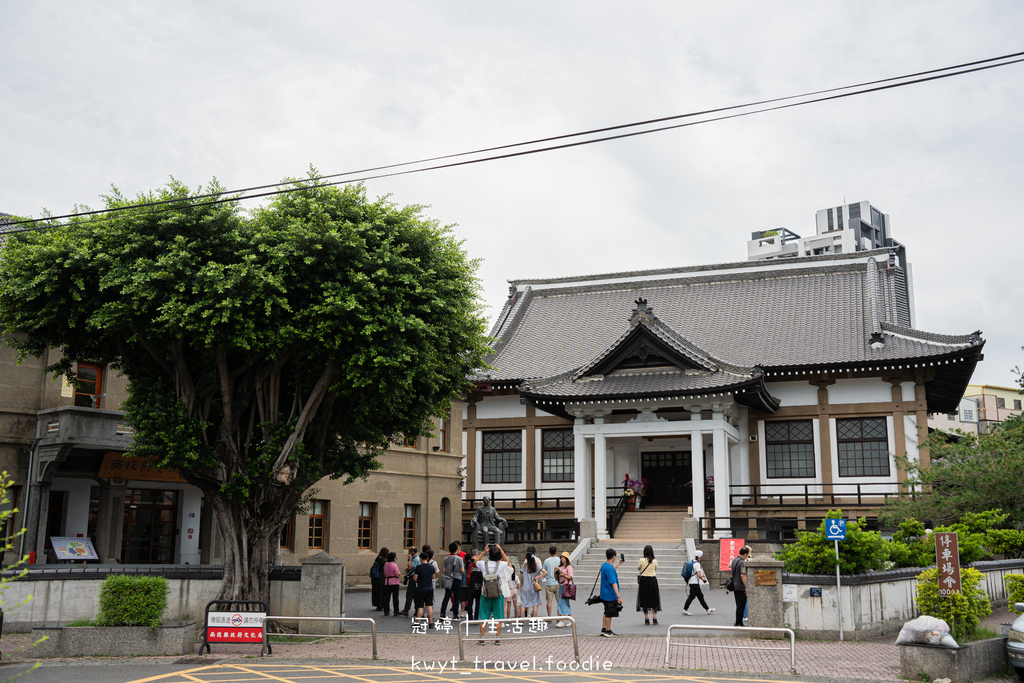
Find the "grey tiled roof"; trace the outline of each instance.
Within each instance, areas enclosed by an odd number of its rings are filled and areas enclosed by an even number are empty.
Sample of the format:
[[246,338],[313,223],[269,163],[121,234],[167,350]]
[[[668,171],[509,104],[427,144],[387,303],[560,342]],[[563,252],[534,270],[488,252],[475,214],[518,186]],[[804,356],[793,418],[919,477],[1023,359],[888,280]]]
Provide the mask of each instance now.
[[[558,280],[523,282],[513,304],[505,307],[492,335],[499,339],[488,362],[496,368],[487,372],[494,379],[540,379],[571,373],[594,361],[629,329],[629,315],[637,298],[647,298],[662,323],[681,339],[721,361],[739,367],[784,368],[926,359],[984,345],[979,336],[938,335],[909,329],[909,307],[903,295],[903,272],[888,266],[884,250],[874,259],[834,257],[806,258],[753,270],[748,262],[690,269],[650,271],[662,279],[645,279],[644,272],[619,274],[619,278],[632,277],[637,281],[601,282],[599,277],[567,279],[563,287]],[[880,332],[886,342],[881,349],[871,349],[871,333]]]
[[717,391],[751,384],[754,380],[753,375],[738,375],[721,371],[694,371],[686,372],[677,368],[647,368],[643,369],[618,370],[607,375],[590,376],[580,380],[573,381],[564,378],[554,381],[540,381],[522,386],[522,392],[532,395],[566,398],[578,398],[604,396],[625,397],[647,395],[659,395],[672,393],[689,394],[704,391]]

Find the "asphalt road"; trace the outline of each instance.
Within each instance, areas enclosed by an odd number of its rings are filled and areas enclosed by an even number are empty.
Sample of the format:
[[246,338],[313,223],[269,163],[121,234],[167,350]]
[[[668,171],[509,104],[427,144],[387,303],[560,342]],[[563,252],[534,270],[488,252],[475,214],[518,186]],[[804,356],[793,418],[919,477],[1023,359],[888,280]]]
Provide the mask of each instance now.
[[[732,673],[617,670],[590,670],[575,672],[548,671],[541,668],[517,672],[474,669],[472,664],[459,663],[455,669],[416,670],[409,662],[343,663],[324,661],[251,662],[234,660],[216,663],[211,660],[178,664],[156,663],[136,659],[129,662],[91,661],[44,665],[18,679],[18,683],[238,683],[252,681],[280,683],[337,683],[341,681],[364,683],[436,683],[440,681],[493,681],[497,683],[524,681],[531,683],[651,683],[677,681],[719,683],[723,681],[802,681],[810,683],[853,683],[857,680],[802,676],[798,677]],[[8,678],[25,666],[6,665],[0,668],[0,675]]]

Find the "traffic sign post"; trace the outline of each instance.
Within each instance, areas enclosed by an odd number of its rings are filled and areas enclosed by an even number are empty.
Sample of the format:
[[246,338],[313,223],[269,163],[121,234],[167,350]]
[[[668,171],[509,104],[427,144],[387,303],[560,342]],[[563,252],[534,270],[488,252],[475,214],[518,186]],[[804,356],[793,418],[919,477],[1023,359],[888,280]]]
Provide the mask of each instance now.
[[835,544],[836,566],[836,575],[837,595],[839,615],[839,640],[844,641],[841,586],[840,575],[838,543],[841,540],[846,540],[846,528],[847,520],[843,519],[828,519],[826,522],[826,540],[833,540]]

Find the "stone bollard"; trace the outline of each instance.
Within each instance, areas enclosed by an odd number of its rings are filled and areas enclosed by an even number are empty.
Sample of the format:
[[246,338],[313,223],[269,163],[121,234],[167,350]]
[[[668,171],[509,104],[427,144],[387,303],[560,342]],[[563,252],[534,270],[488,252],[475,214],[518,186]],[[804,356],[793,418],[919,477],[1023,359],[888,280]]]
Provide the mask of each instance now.
[[761,556],[748,559],[745,563],[747,579],[748,627],[785,628],[783,612],[782,562],[770,556]]
[[[302,570],[300,588],[300,602],[299,617],[342,617],[342,610],[344,575],[344,560],[333,557],[324,552],[300,559]],[[341,629],[341,622],[315,622],[299,621],[299,632],[320,635],[337,635]]]

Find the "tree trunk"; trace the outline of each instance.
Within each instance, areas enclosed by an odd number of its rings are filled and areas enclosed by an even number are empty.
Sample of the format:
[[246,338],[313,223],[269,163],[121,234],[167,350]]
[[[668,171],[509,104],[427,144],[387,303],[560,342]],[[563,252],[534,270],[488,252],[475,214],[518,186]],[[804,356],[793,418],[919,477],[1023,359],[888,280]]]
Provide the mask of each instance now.
[[261,600],[269,604],[269,573],[277,554],[281,529],[301,497],[301,492],[285,487],[279,487],[268,484],[263,491],[264,503],[258,507],[249,502],[239,505],[218,491],[203,491],[215,513],[223,544],[224,575],[217,600]]

